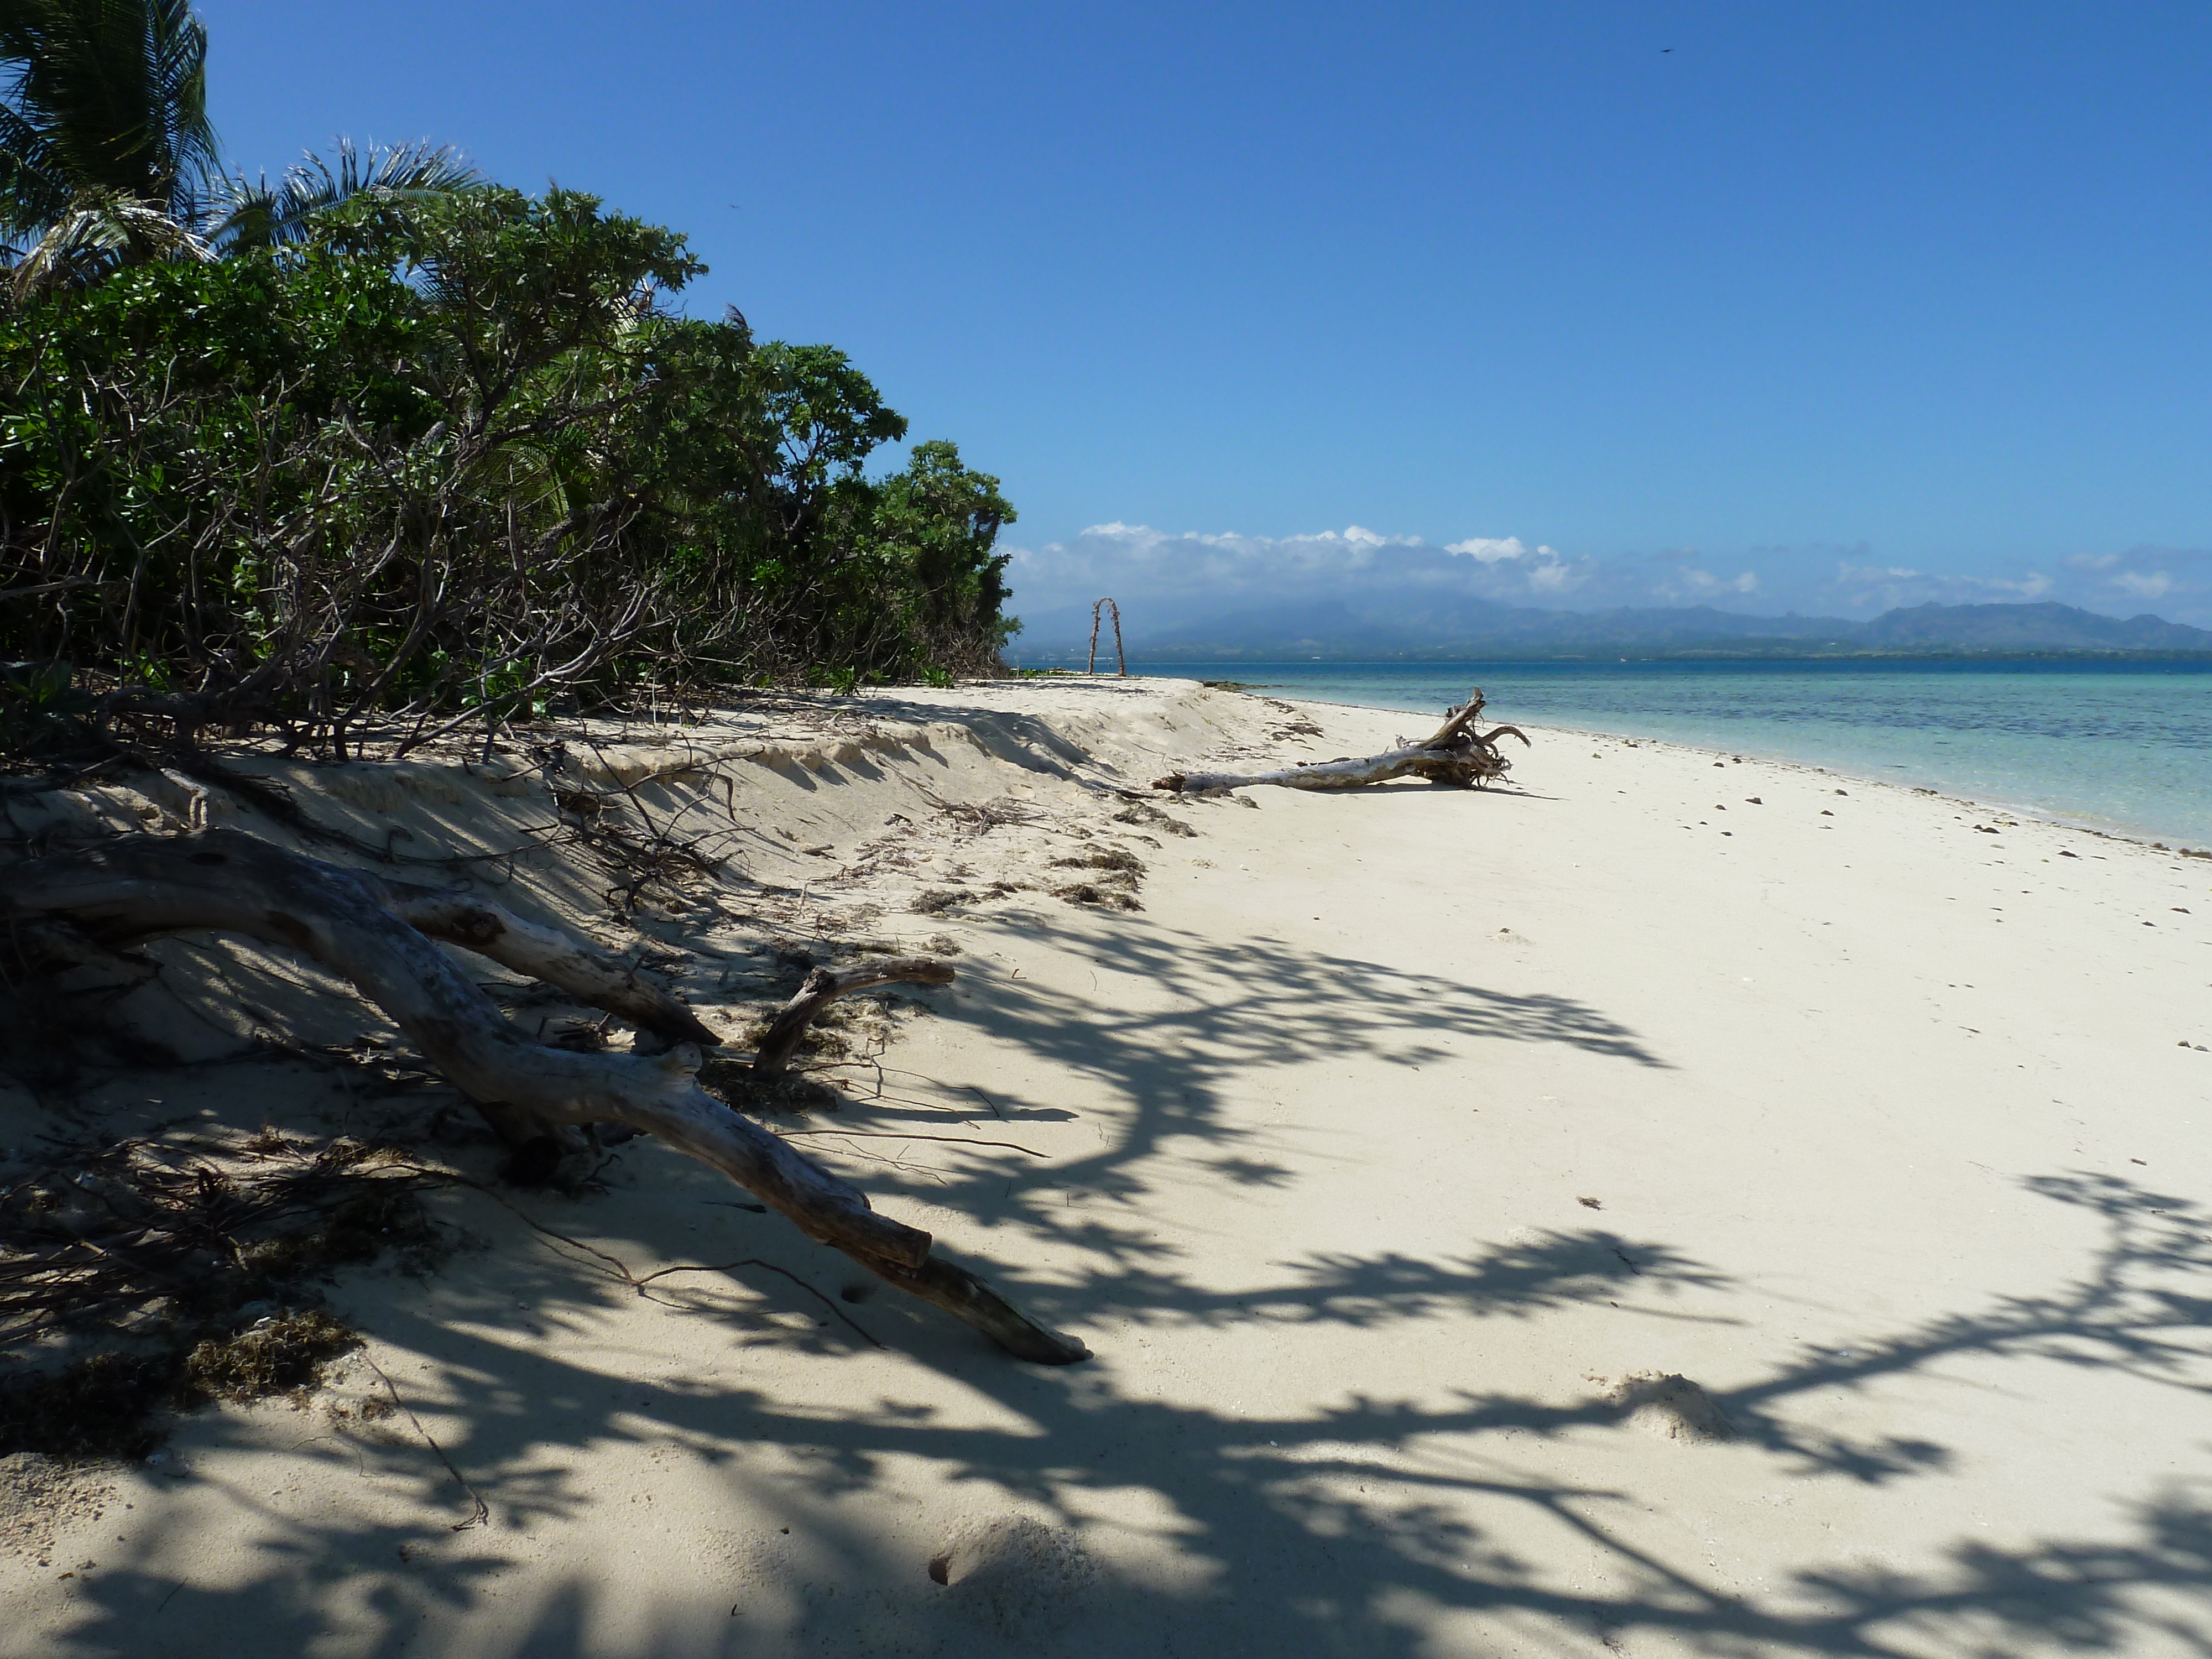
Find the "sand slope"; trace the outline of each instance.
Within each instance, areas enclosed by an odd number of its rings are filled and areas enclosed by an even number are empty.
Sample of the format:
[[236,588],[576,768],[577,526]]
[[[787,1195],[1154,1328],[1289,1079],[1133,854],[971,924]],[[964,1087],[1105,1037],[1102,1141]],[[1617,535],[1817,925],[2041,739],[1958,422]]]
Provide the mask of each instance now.
[[[1383,791],[1166,805],[1185,837],[1115,795],[1173,761],[1361,753],[1422,721],[1151,684],[967,688],[698,736],[681,776],[654,743],[595,758],[670,818],[721,826],[738,873],[714,913],[646,907],[626,933],[580,856],[520,863],[507,899],[656,947],[708,1018],[739,1028],[769,994],[775,948],[957,945],[962,981],[861,1019],[847,1110],[782,1125],[1091,1344],[1099,1358],[1064,1371],[1023,1367],[891,1293],[836,1301],[850,1271],[708,1175],[647,1145],[625,1148],[600,1197],[517,1199],[541,1223],[633,1265],[759,1264],[663,1280],[649,1300],[474,1194],[442,1200],[483,1243],[425,1283],[371,1272],[333,1293],[494,1518],[458,1533],[468,1502],[405,1419],[356,1415],[378,1383],[357,1364],[313,1404],[215,1411],[183,1421],[161,1464],[85,1473],[113,1495],[58,1516],[50,1543],[0,1561],[0,1653],[1277,1655],[2201,1654],[2212,1650],[2212,864],[1798,768],[1552,732],[1516,760],[1520,792]],[[107,1124],[422,1121],[435,1097],[373,1094],[307,1066],[259,1059],[115,1081],[88,1112]],[[331,822],[410,830],[409,847],[487,846],[544,811],[524,766],[293,775]],[[1143,862],[1139,912],[1066,902],[1050,889],[1115,872],[1079,861],[1118,849]],[[295,1024],[321,1005],[273,969],[238,969]],[[148,818],[129,800],[84,800],[43,810]],[[347,1010],[322,1035],[373,1030]]]

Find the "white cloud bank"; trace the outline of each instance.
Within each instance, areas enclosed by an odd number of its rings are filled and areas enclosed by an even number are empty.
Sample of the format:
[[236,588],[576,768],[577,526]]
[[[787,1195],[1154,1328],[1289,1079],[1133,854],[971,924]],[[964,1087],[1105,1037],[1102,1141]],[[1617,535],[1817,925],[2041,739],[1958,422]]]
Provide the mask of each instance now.
[[1010,575],[1021,603],[1038,610],[1081,604],[1118,587],[1147,599],[1227,608],[1246,599],[1316,597],[1349,588],[1371,589],[1377,582],[1509,603],[1544,603],[1576,590],[1595,568],[1594,562],[1570,559],[1547,544],[1530,548],[1516,537],[1475,537],[1438,547],[1417,538],[1387,535],[1358,526],[1285,538],[1194,532],[1174,533],[1117,521],[1090,526],[1069,542],[1013,549]]
[[[1530,556],[1530,550],[1515,536],[1501,538],[1474,538],[1445,544],[1444,550],[1449,553],[1470,556],[1485,564]],[[1534,557],[1555,561],[1559,556],[1550,546],[1540,546],[1534,550]]]

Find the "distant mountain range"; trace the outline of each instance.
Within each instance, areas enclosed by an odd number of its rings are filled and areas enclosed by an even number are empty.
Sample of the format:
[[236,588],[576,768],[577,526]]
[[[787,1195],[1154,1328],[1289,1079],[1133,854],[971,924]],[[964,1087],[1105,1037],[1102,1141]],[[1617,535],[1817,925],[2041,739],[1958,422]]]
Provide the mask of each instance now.
[[[1149,662],[1264,660],[1289,657],[1347,659],[1720,655],[1776,657],[2074,653],[2212,655],[2212,632],[2144,614],[2123,620],[2051,602],[1946,605],[1932,603],[1891,611],[1868,621],[1820,617],[1747,616],[1705,607],[1626,609],[1587,613],[1497,605],[1453,598],[1415,613],[1366,614],[1341,599],[1258,607],[1153,627],[1133,605],[1125,620],[1124,642],[1131,658]],[[1012,654],[1026,664],[1057,664],[1084,657],[1091,623],[1089,606],[1050,611],[1026,621]],[[1110,628],[1100,645],[1110,660]]]

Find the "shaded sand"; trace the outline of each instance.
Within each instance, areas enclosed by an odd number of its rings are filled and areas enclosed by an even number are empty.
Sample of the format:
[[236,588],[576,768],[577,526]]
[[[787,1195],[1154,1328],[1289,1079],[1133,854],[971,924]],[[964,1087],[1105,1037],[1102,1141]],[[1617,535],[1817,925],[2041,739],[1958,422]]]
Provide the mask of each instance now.
[[[701,736],[683,777],[635,743],[595,760],[657,812],[728,836],[724,908],[611,920],[589,860],[521,860],[503,898],[653,946],[708,1018],[739,1030],[775,994],[780,949],[959,948],[960,983],[855,1015],[843,1112],[781,1125],[1097,1351],[1087,1365],[1030,1369],[854,1273],[705,1172],[643,1143],[620,1148],[599,1196],[516,1195],[532,1217],[639,1270],[756,1258],[757,1266],[662,1279],[648,1299],[474,1193],[436,1200],[482,1242],[424,1281],[369,1271],[330,1294],[493,1516],[460,1532],[470,1504],[404,1417],[362,1412],[380,1385],[355,1360],[309,1402],[213,1410],[179,1423],[164,1462],[78,1476],[112,1492],[54,1517],[46,1553],[0,1560],[0,1655],[2201,1655],[2212,1651],[2212,864],[1811,769],[1534,730],[1512,792],[1380,791],[1161,805],[1188,837],[1113,793],[1182,762],[1366,753],[1417,720],[1146,684],[996,685],[871,700],[857,714],[799,711]],[[87,1113],[106,1126],[427,1127],[444,1096],[368,1087],[367,1074],[264,1057],[117,1079]],[[428,853],[544,821],[541,781],[517,763],[292,770],[318,815]],[[313,977],[218,949],[240,992],[191,988],[144,1018],[216,1051],[243,994],[325,1042],[380,1041],[376,1022],[300,989]],[[191,802],[115,797],[46,809],[158,823]],[[1053,896],[1079,880],[1136,897],[1138,912]],[[20,1146],[38,1112],[17,1096],[0,1135]],[[453,1158],[488,1158],[445,1119]]]

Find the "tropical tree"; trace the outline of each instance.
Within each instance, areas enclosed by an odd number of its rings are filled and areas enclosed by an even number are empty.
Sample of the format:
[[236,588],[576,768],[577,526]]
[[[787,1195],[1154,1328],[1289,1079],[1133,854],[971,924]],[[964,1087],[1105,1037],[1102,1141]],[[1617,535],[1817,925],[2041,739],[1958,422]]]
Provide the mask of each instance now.
[[206,108],[207,32],[185,0],[0,0],[0,243],[15,258],[18,295],[96,279],[127,264],[301,243],[313,215],[362,197],[389,203],[472,188],[482,180],[451,149],[427,143],[363,148],[341,138],[335,163],[312,154],[275,184],[225,173]]
[[0,0],[0,58],[10,69],[0,107],[0,198],[16,225],[50,225],[82,196],[105,193],[161,208],[182,222],[196,218],[207,185],[219,174],[216,135],[207,118],[205,95],[206,32],[184,0]]
[[314,216],[344,204],[367,202],[389,206],[482,187],[483,177],[450,147],[423,143],[357,148],[349,137],[339,138],[336,164],[311,153],[272,185],[264,178],[250,183],[239,177],[226,181],[214,241],[226,252],[252,246],[295,246],[307,240]]
[[308,158],[274,185],[223,176],[204,115],[204,32],[172,0],[0,0],[0,234],[15,237],[17,302],[0,313],[0,736],[70,723],[72,697],[90,688],[102,723],[152,721],[175,732],[263,723],[340,755],[375,731],[405,744],[566,706],[617,705],[645,688],[899,679],[994,672],[1007,629],[999,530],[1014,516],[993,477],[968,469],[951,443],[922,443],[896,473],[872,460],[908,424],[842,350],[755,340],[741,314],[693,320],[665,303],[704,270],[678,234],[557,187],[536,198],[482,181],[448,150],[426,145]]
[[0,0],[0,59],[9,73],[0,95],[0,227],[27,274],[18,279],[45,287],[151,257],[209,255],[198,230],[219,172],[216,138],[206,112],[206,31],[184,0]]

